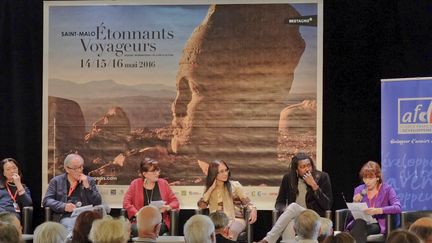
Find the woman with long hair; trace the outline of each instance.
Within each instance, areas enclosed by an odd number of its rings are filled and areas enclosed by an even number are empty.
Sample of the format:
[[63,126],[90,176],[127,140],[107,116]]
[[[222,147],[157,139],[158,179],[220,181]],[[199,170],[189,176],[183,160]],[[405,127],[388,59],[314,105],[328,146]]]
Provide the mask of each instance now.
[[235,241],[240,233],[246,228],[246,222],[243,213],[243,208],[247,207],[250,212],[248,222],[253,225],[257,218],[257,213],[256,209],[244,192],[241,184],[237,181],[230,180],[231,174],[228,166],[226,162],[222,160],[214,160],[209,166],[207,175],[204,195],[198,202],[198,207],[201,209],[209,208],[210,213],[218,211],[223,211],[228,217],[230,221],[228,226],[229,228],[229,238]]
[[15,214],[19,219],[21,214],[23,207],[30,206],[32,205],[32,201],[29,190],[26,185],[22,183],[22,174],[21,170],[20,165],[15,159],[11,158],[5,158],[0,163],[0,211],[8,211]]

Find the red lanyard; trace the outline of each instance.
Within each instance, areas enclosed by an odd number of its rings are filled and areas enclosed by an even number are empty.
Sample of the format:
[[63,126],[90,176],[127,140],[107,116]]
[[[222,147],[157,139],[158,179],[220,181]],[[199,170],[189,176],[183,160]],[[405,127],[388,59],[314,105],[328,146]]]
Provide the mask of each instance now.
[[16,202],[16,198],[18,193],[18,190],[16,190],[14,195],[12,195],[12,193],[7,183],[6,182],[6,186],[9,194],[13,201]]
[[69,189],[68,196],[69,197],[70,197],[72,193],[73,193],[76,188],[78,184],[78,180],[73,186],[71,185]]

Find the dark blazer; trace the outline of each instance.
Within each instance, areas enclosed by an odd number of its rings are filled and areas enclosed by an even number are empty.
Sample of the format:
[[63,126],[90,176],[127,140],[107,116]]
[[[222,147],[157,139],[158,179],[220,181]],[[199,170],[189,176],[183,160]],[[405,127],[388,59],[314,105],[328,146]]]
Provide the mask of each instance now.
[[[68,189],[67,186],[67,173],[65,173],[52,178],[51,180],[44,198],[43,199],[43,206],[51,208],[53,214],[54,220],[59,220],[66,212],[64,211],[67,200]],[[82,187],[80,198],[82,206],[91,205],[99,205],[102,203],[101,196],[97,189],[94,179],[88,176],[88,181],[91,186],[87,189]]]
[[[311,209],[318,213],[321,217],[325,217],[326,210],[330,210],[332,205],[332,192],[330,179],[328,174],[324,172],[315,170],[314,174],[314,178],[320,189],[314,192],[310,186],[307,186],[306,200],[306,205],[308,209]],[[286,206],[296,201],[297,196],[290,183],[290,173],[284,175],[282,182],[280,186],[278,195],[276,201],[275,208],[280,211],[284,210]]]

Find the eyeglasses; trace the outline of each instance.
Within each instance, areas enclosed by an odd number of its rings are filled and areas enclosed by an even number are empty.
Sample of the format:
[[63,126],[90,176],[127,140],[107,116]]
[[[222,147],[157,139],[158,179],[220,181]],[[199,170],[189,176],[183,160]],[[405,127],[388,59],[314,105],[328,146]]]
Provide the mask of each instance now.
[[218,174],[230,172],[229,171],[228,167],[227,169],[225,169],[218,171]]
[[83,166],[77,167],[78,168],[74,168],[67,166],[65,167],[73,171],[78,172],[83,170]]

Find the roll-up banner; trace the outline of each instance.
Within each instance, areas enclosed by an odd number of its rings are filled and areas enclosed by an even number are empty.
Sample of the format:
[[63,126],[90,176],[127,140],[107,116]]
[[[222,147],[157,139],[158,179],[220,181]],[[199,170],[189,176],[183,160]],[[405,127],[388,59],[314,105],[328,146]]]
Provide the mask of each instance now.
[[388,182],[395,190],[401,201],[403,211],[419,210],[432,210],[432,91],[432,78],[404,78],[402,79],[383,79],[381,83],[381,108],[382,118],[381,122],[382,140],[382,166],[384,181]]

